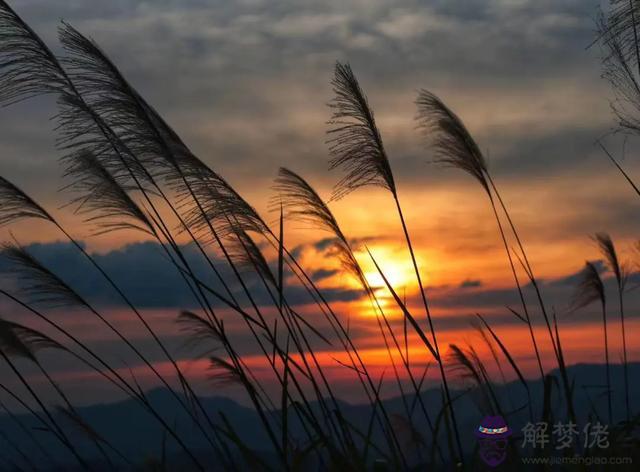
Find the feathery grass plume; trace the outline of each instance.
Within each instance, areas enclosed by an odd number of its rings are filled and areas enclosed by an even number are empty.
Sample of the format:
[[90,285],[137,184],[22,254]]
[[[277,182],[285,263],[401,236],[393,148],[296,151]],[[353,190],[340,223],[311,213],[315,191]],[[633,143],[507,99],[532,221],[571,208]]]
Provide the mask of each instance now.
[[640,26],[640,4],[634,0],[610,0],[610,7],[606,18],[602,15],[599,22],[598,35],[598,39],[607,46],[613,37],[619,45],[623,59],[630,63],[635,63],[640,68],[640,52],[638,43]]
[[[177,134],[126,80],[116,66],[97,45],[68,24],[63,24],[59,32],[60,40],[68,56],[64,61],[71,79],[88,105],[101,117],[129,152],[139,160],[151,177],[164,179],[173,189],[186,198],[182,203],[193,210],[182,224],[190,229],[213,229],[212,222],[238,221],[247,230],[262,231],[265,226],[252,208],[219,176],[212,171],[190,151]],[[204,187],[209,204],[204,208],[193,188],[194,181],[201,183],[200,190]],[[225,224],[225,230],[231,229]]]
[[[4,1],[0,1],[0,85],[2,89],[0,93],[0,103],[11,103],[34,96],[53,93],[57,94],[60,111],[56,116],[57,128],[62,134],[56,143],[70,153],[61,160],[73,159],[74,152],[90,151],[100,156],[103,161],[113,165],[116,161],[107,157],[113,157],[114,140],[107,139],[115,137],[102,120],[84,101],[56,56],[33,30]],[[129,159],[129,167],[136,169],[134,160]],[[119,177],[114,168],[110,171]]]
[[234,231],[235,234],[229,238],[227,246],[229,254],[232,259],[239,268],[244,268],[250,271],[256,271],[270,283],[274,288],[278,289],[278,283],[264,255],[256,243],[247,232],[242,229],[238,229]]
[[174,156],[186,152],[185,147],[159,116],[126,80],[115,65],[94,41],[84,36],[72,26],[63,22],[59,30],[59,39],[67,55],[62,61],[72,82],[89,107],[97,113],[136,157],[148,165],[147,169],[162,172],[172,172],[176,165]]
[[604,287],[599,270],[593,262],[587,261],[580,275],[578,283],[571,300],[570,304],[572,311],[583,308],[596,301],[600,301],[602,305],[606,305],[606,296]]
[[69,187],[80,194],[69,203],[76,206],[75,213],[88,216],[85,221],[89,223],[95,223],[98,229],[93,233],[97,235],[113,231],[127,229],[138,230],[150,235],[154,234],[154,229],[146,214],[136,203],[127,192],[128,189],[120,185],[116,180],[94,155],[89,153],[82,153],[77,155],[66,171],[64,176],[72,176],[74,181]]
[[[157,180],[162,177],[175,185],[188,185],[183,167],[199,160],[195,158],[173,130],[125,79],[115,65],[92,40],[85,37],[70,25],[64,23],[59,31],[60,40],[67,55],[64,62],[75,88],[86,104],[101,121],[111,141],[115,138],[117,145],[114,149],[119,156],[126,159],[130,156],[135,160],[136,166],[125,164],[126,169],[125,173],[131,173],[147,201],[151,209],[156,215],[168,240],[172,238],[144,188],[144,182],[148,182],[162,197],[194,241],[213,270],[217,273],[195,236],[184,223],[174,205],[159,187]],[[135,176],[143,172],[143,183]],[[114,179],[118,179],[118,174],[114,174]],[[126,152],[119,152],[122,147]],[[191,196],[195,198],[190,189]]]
[[73,160],[75,153],[89,151],[99,156],[104,165],[118,178],[124,177],[119,159],[114,156],[114,151],[127,161],[127,165],[141,180],[144,174],[136,162],[119,142],[114,133],[85,101],[56,56],[41,39],[5,2],[0,1],[0,83],[7,94],[7,98],[0,92],[0,103],[17,101],[21,99],[48,93],[57,93],[60,112],[56,115],[57,129],[61,134],[57,141],[57,145],[69,153],[62,158],[63,162]]
[[509,262],[529,329],[541,376],[545,375],[527,307],[503,226],[502,225],[490,187],[492,188],[506,216],[523,256],[525,270],[536,291],[552,342],[556,351],[550,325],[535,278],[529,264],[518,234],[500,195],[489,174],[484,157],[478,146],[460,118],[451,110],[434,94],[426,90],[421,90],[416,101],[418,112],[417,116],[418,124],[427,139],[434,145],[436,152],[435,161],[448,166],[460,169],[475,178],[481,185],[488,197],[494,214]]
[[[619,128],[625,132],[640,133],[640,121],[637,116],[640,109],[640,84],[632,63],[637,60],[637,49],[632,56],[628,47],[625,43],[624,35],[614,26],[611,17],[606,18],[602,13],[597,21],[599,40],[604,50],[604,55],[602,59],[602,76],[611,86],[614,96],[610,103],[611,108],[618,122]],[[636,65],[640,68],[640,64]]]
[[[73,154],[86,152],[88,146],[90,151],[103,157],[103,165],[117,179],[126,174],[123,168],[111,167],[107,164],[118,162],[114,159],[109,161],[104,159],[104,152],[106,148],[106,141],[113,145],[111,151],[117,155],[123,149],[127,149],[127,158],[134,156],[120,138],[116,136],[109,124],[104,122],[93,106],[101,103],[102,98],[109,97],[92,95],[88,89],[83,90],[91,100],[87,102],[54,56],[32,30],[27,26],[14,14],[12,20],[23,28],[16,35],[23,34],[28,37],[34,49],[39,49],[35,55],[40,55],[49,59],[51,64],[51,70],[60,76],[61,80],[53,80],[50,73],[44,74],[41,80],[44,84],[45,91],[56,91],[61,93],[60,102],[62,110],[58,117],[60,126],[65,126],[61,143],[65,148],[74,149],[69,154],[69,160],[75,160]],[[92,118],[93,122],[84,123],[75,115],[82,115]],[[105,140],[94,142],[95,136],[99,130],[104,136]],[[73,69],[77,64],[71,62],[65,64]],[[126,125],[127,117],[116,122]],[[114,119],[118,114],[114,108],[114,114],[109,116]],[[74,138],[78,140],[74,143],[70,143]],[[76,68],[74,74],[80,71]],[[122,127],[117,129],[122,132]],[[181,443],[180,438],[175,438]],[[50,85],[55,83],[55,87]],[[131,166],[131,162],[127,166]]]
[[[332,119],[328,123],[333,126],[329,131],[330,169],[342,167],[346,170],[346,174],[335,187],[332,199],[338,199],[363,186],[371,185],[385,188],[391,192],[395,203],[411,258],[434,345],[439,368],[447,397],[450,401],[450,395],[444,367],[441,362],[437,338],[420,273],[404,216],[399,200],[391,167],[373,113],[361,88],[349,65],[344,65],[337,62],[332,83],[335,97],[329,104],[333,111]],[[462,445],[454,410],[450,411],[455,434],[458,456],[462,458]]]
[[37,364],[37,360],[33,351],[16,333],[13,328],[12,324],[0,318],[0,349],[8,356],[16,356],[25,358]]
[[630,410],[629,387],[627,349],[624,304],[624,299],[623,295],[628,278],[628,271],[625,265],[620,263],[615,246],[610,236],[606,233],[597,233],[594,238],[601,252],[607,263],[609,270],[611,270],[615,276],[617,287],[619,306],[620,304],[620,314],[623,356],[623,367],[625,390],[625,401],[627,422],[630,418]]
[[200,175],[204,164],[195,156],[172,128],[144,98],[128,82],[117,67],[93,40],[86,37],[70,25],[64,22],[59,30],[59,37],[67,56],[62,60],[71,80],[86,103],[104,122],[115,134],[127,151],[142,163],[151,176],[163,178],[176,187],[181,187],[184,183],[185,176]]
[[[94,154],[112,177],[123,186],[132,181],[145,199],[150,211],[156,218],[150,215],[170,244],[176,249],[175,241],[150,196],[160,196],[183,226],[185,226],[174,204],[163,191],[153,175],[158,169],[158,161],[180,174],[175,158],[163,135],[167,135],[177,143],[179,153],[191,155],[175,134],[124,79],[118,70],[94,42],[86,38],[65,22],[60,30],[60,37],[68,56],[63,60],[70,73],[60,67],[70,84],[71,93],[62,95],[59,101],[62,110],[58,118],[63,137],[59,142],[67,152],[63,159],[67,165],[74,162],[77,155],[88,152]],[[225,284],[193,233],[186,227],[187,231],[206,260],[227,289]],[[177,256],[186,264],[181,253],[177,249]],[[166,151],[162,156],[158,156],[158,151]],[[131,149],[137,142],[138,148]]]
[[7,321],[0,319],[0,340],[1,346],[5,353],[10,356],[15,354],[27,358],[39,366],[41,372],[68,406],[72,408],[71,404],[64,392],[39,362],[36,357],[36,352],[42,349],[54,349],[70,353],[79,358],[75,353],[73,353],[59,343],[48,336],[34,329],[12,322]]
[[615,246],[609,234],[605,233],[597,233],[593,238],[606,261],[609,269],[612,271],[615,276],[619,288],[623,291],[626,284],[628,276],[626,268],[623,264],[621,264],[618,258]]
[[460,378],[472,381],[473,384],[480,387],[484,382],[481,374],[477,366],[471,358],[470,355],[461,348],[455,344],[450,344],[449,347],[450,351],[448,356],[450,361],[449,364],[449,369],[459,374]]
[[145,193],[151,195],[158,195],[158,191],[154,185],[153,178],[144,166],[140,158],[132,154],[131,150],[126,146],[101,116],[97,114],[74,88],[74,93],[62,93],[58,100],[59,111],[56,117],[56,130],[58,135],[56,139],[56,146],[65,154],[59,159],[65,169],[72,168],[76,160],[87,154],[92,154],[121,186],[135,186]]
[[328,104],[332,111],[332,116],[329,122],[332,127],[329,131],[330,169],[343,167],[347,174],[335,187],[332,199],[339,199],[358,188],[369,185],[384,187],[395,194],[396,190],[394,179],[381,136],[376,124],[373,112],[349,64],[336,62],[334,77],[331,83],[336,97]]
[[19,291],[34,303],[43,304],[53,307],[72,306],[88,306],[85,300],[57,275],[47,268],[24,248],[15,243],[3,243],[0,255],[9,262],[8,272],[14,275],[19,287]]
[[594,263],[587,261],[584,268],[581,272],[579,282],[571,302],[571,306],[573,310],[583,308],[594,302],[599,301],[601,306],[603,325],[606,374],[608,409],[609,422],[612,422],[612,393],[610,375],[609,348],[608,343],[608,327],[606,311],[606,295],[604,285],[598,269]]
[[209,370],[211,373],[210,378],[213,382],[224,385],[227,384],[238,384],[253,389],[250,383],[247,382],[240,368],[235,366],[234,364],[216,356],[212,356],[208,359],[210,360]]
[[486,176],[487,168],[483,154],[459,117],[451,110],[434,94],[424,89],[419,91],[416,103],[418,110],[417,121],[426,138],[432,142],[436,151],[435,162],[463,170],[478,180],[485,190],[489,192]]
[[12,9],[5,1],[0,1],[0,103],[8,104],[46,93],[56,93],[67,85],[56,65],[53,54],[31,29]]
[[[35,32],[14,12],[3,1],[0,5],[0,16],[4,15],[11,26],[2,30],[6,44],[13,43],[27,46],[15,65],[25,71],[25,75],[30,71],[37,70],[38,74],[29,74],[29,80],[22,80],[15,83],[16,94],[29,96],[47,93],[58,93],[58,103],[61,111],[56,116],[57,128],[61,135],[57,140],[57,145],[69,153],[60,160],[65,162],[74,160],[75,153],[90,152],[94,153],[116,178],[124,178],[126,174],[119,159],[126,159],[128,166],[142,181],[144,174],[137,163],[100,116],[86,102],[60,61]],[[2,78],[11,81],[11,75],[3,71]]]
[[350,244],[340,228],[334,216],[326,204],[312,187],[301,177],[292,171],[281,167],[276,178],[274,188],[279,194],[277,202],[285,209],[287,217],[312,224],[334,236],[334,248],[344,270],[353,275],[366,291],[368,286],[361,268],[354,255]]
[[51,349],[64,351],[68,351],[67,348],[57,341],[41,332],[27,326],[7,320],[0,320],[0,325],[5,326],[30,350],[34,354],[43,349]]
[[176,186],[178,196],[182,202],[187,202],[181,206],[188,208],[184,219],[187,225],[201,231],[207,231],[213,227],[220,237],[235,235],[240,231],[253,232],[260,234],[269,233],[268,226],[254,208],[222,177],[197,158],[194,158],[185,171],[188,187],[183,186]]
[[470,381],[471,384],[479,393],[481,397],[481,409],[487,412],[493,411],[492,403],[487,388],[487,380],[484,374],[482,366],[476,353],[471,349],[464,350],[455,344],[450,344],[449,349],[447,367],[449,370],[463,380]]
[[0,177],[0,226],[13,223],[21,219],[32,218],[47,220],[52,222],[52,218],[45,209],[38,204],[30,197],[19,188],[5,178]]
[[[192,312],[184,310],[180,312],[176,320],[177,324],[181,326],[181,331],[188,335],[184,345],[191,346],[212,342],[223,344],[225,341],[223,332],[211,321]],[[209,352],[213,351],[217,347],[213,347]]]

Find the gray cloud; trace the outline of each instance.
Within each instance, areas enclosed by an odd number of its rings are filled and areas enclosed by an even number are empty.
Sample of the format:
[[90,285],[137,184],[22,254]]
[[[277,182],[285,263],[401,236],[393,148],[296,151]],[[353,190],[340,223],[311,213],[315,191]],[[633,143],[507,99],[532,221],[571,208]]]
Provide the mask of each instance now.
[[[146,97],[162,111],[201,156],[243,188],[250,181],[260,181],[273,174],[278,165],[294,165],[300,172],[317,174],[323,185],[338,177],[324,175],[327,153],[323,135],[328,112],[324,105],[331,96],[329,81],[335,59],[351,61],[376,109],[397,174],[408,182],[435,179],[424,165],[427,156],[413,127],[413,97],[417,87],[429,87],[442,94],[463,117],[467,117],[483,148],[500,152],[496,159],[503,167],[551,172],[554,165],[582,157],[582,149],[600,133],[608,115],[606,100],[600,100],[596,110],[588,97],[607,92],[599,77],[597,51],[584,51],[593,38],[594,5],[581,1],[429,1],[322,2],[304,5],[289,0],[204,2],[199,0],[148,2],[122,0],[88,8],[85,2],[53,2],[37,0],[14,6],[48,40],[54,43],[58,18],[63,18],[96,39]],[[48,112],[30,105],[21,105],[17,117],[13,108],[5,111],[15,132],[3,134],[3,150],[12,163],[35,162],[29,169],[12,169],[21,178],[33,182],[55,165],[46,120],[55,110],[50,102]],[[560,123],[549,130],[541,122],[558,111],[566,112],[568,103],[557,102],[566,87],[576,88],[575,115],[586,119],[576,125],[571,116],[559,116]],[[535,148],[531,150],[531,122],[540,121]],[[509,115],[518,129],[500,129],[501,117]]]
[[[143,307],[157,307],[192,308],[198,304],[184,280],[157,243],[145,242],[132,244],[103,253],[93,253],[92,257],[118,285],[135,305]],[[25,249],[45,266],[61,278],[81,295],[97,303],[108,306],[122,305],[122,301],[102,277],[70,243],[29,244]],[[193,245],[187,245],[180,248],[195,274],[217,292],[228,298],[224,288],[219,280],[214,277],[208,264]],[[234,295],[240,300],[246,302],[242,288],[225,262],[210,253],[210,258],[217,267]],[[256,276],[245,270],[243,278],[258,303],[271,304],[271,299]],[[358,290],[332,288],[323,291],[328,301],[350,301],[358,299],[361,295]],[[303,286],[290,283],[284,291],[288,299],[294,305],[312,302]],[[329,277],[332,271],[317,270],[310,275],[317,280]],[[0,272],[5,272],[10,268],[6,260],[0,258]]]
[[339,270],[334,270],[321,269],[314,271],[311,275],[312,280],[316,281],[315,282],[323,280],[339,273]]
[[467,279],[460,283],[459,288],[477,288],[482,286],[482,282],[481,280]]
[[[549,282],[549,285],[556,286],[573,286],[575,287],[578,283],[583,272],[581,270],[560,278],[553,281]],[[591,261],[595,266],[600,274],[603,274],[606,270],[606,266],[602,260],[598,260],[594,261]]]
[[[197,306],[193,296],[175,269],[163,255],[157,243],[137,243],[104,253],[93,253],[93,257],[117,283],[135,305],[145,308],[185,309]],[[52,270],[83,296],[99,305],[113,308],[124,305],[113,291],[87,262],[77,250],[67,243],[29,244],[27,251]],[[466,279],[457,286],[436,286],[428,288],[434,307],[457,311],[458,315],[451,315],[441,321],[448,327],[461,326],[472,311],[492,310],[511,306],[518,309],[520,303],[515,287],[501,287],[487,286],[477,279]],[[561,312],[566,308],[578,281],[579,271],[539,282],[547,305],[555,307]],[[226,295],[220,282],[213,278],[209,267],[192,246],[183,246],[182,250],[190,264],[199,277],[220,293]],[[330,302],[346,302],[360,299],[364,295],[358,290],[331,287],[322,289],[323,296]],[[272,302],[259,280],[249,273],[244,273],[244,278],[256,301],[265,306],[270,306]],[[224,267],[224,263],[212,255],[212,259],[221,272],[235,296],[243,303],[247,303],[240,285],[234,281],[233,274]],[[293,306],[312,302],[305,290],[296,283],[290,282],[286,289],[286,296]],[[316,281],[335,275],[335,270],[318,269],[309,274]],[[613,288],[613,279],[599,259],[597,263],[607,287]],[[524,286],[524,293],[533,308],[535,304],[535,293],[529,284]],[[7,262],[0,258],[0,272],[7,270]],[[637,302],[634,291],[629,294],[630,306]],[[638,275],[632,273],[631,282],[637,281]],[[412,303],[419,304],[417,297]]]

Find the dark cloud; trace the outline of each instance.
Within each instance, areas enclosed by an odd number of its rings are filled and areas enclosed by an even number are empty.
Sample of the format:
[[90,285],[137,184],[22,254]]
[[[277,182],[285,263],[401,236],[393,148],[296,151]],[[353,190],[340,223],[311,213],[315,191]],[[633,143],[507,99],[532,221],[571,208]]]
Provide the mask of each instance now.
[[481,280],[477,280],[467,279],[460,283],[459,288],[475,288],[480,287],[483,285]]
[[[442,327],[463,327],[476,312],[483,314],[487,313],[490,320],[497,325],[507,323],[521,323],[514,317],[509,315],[509,308],[522,312],[521,302],[515,286],[500,287],[482,286],[475,290],[467,290],[462,283],[458,288],[444,287],[432,287],[429,291],[434,309],[446,309],[449,314],[441,319]],[[556,312],[560,320],[570,322],[577,326],[581,323],[596,321],[601,318],[601,313],[596,303],[579,310],[577,314],[570,310],[570,303],[576,291],[580,274],[579,270],[568,274],[545,280],[537,280],[548,313]],[[540,313],[540,307],[533,286],[530,283],[523,285],[523,294],[534,324],[543,324],[544,320]],[[629,283],[625,296],[625,306],[640,306],[640,292],[634,288],[640,279],[638,272],[631,272],[628,279]],[[607,296],[613,297],[617,290],[615,278],[606,268],[602,260],[596,260],[595,263],[601,275]],[[412,301],[417,304],[420,300],[416,299]]]
[[291,248],[290,252],[294,258],[298,259],[304,250],[306,246],[305,244],[299,244],[301,245],[296,245],[292,250]]
[[324,238],[314,243],[313,242],[313,246],[317,251],[322,252],[326,251],[326,250],[331,248],[335,243],[336,242],[336,238],[332,237],[327,237],[329,238]]
[[[548,285],[553,286],[571,286],[575,287],[580,280],[583,273],[581,268],[581,270],[574,273],[549,282]],[[596,260],[595,261],[591,261],[601,275],[607,270],[603,260]]]
[[[158,244],[150,242],[132,244],[104,253],[95,253],[91,255],[134,304],[141,307],[163,307],[187,308],[196,306],[195,298],[184,279],[169,260]],[[123,303],[94,267],[69,243],[30,244],[25,249],[77,291],[82,296],[101,305],[117,306]],[[185,245],[180,248],[195,274],[210,287],[226,297],[226,290],[218,279],[214,277],[209,265],[193,245]],[[217,267],[233,293],[239,300],[245,301],[242,287],[226,264],[213,254],[209,254],[211,260]],[[259,279],[247,271],[242,277],[258,303],[271,304],[271,299]],[[323,292],[328,301],[351,301],[360,298],[362,294],[356,290],[333,288]],[[299,285],[289,284],[284,291],[291,304],[308,304],[311,300],[306,289]],[[318,280],[330,276],[329,271],[319,270],[312,274]],[[9,268],[6,260],[0,258],[0,270],[5,271]]]
[[[313,248],[317,251],[322,252],[328,251],[330,255],[337,238],[332,237],[328,237],[320,240],[312,244]],[[349,243],[354,250],[367,243],[369,243],[384,240],[380,237],[370,236],[371,237],[351,238],[349,239]]]
[[[137,243],[104,253],[93,253],[92,257],[118,285],[136,306],[146,308],[184,309],[197,306],[192,293],[156,243]],[[101,306],[123,306],[123,302],[98,273],[73,246],[67,243],[56,242],[45,244],[34,244],[27,246],[26,250],[59,276],[83,296]],[[434,307],[457,311],[462,318],[452,315],[443,320],[447,326],[459,326],[473,311],[493,310],[510,306],[518,309],[520,301],[515,287],[491,287],[476,279],[466,279],[457,286],[430,287],[429,290]],[[560,313],[566,308],[578,281],[579,271],[539,282],[546,305],[556,307]],[[226,296],[224,287],[212,275],[209,267],[192,245],[180,247],[195,273],[213,289]],[[333,287],[322,289],[323,295],[328,302],[347,302],[361,299],[363,295],[360,290]],[[244,273],[243,277],[255,300],[263,306],[271,306],[272,302],[261,281],[248,273]],[[311,299],[306,289],[295,282],[286,285],[285,293],[292,306],[311,303]],[[236,298],[245,303],[244,293],[230,271],[226,269],[222,261],[211,255],[212,261],[218,268]],[[318,281],[336,274],[337,270],[319,269],[309,273],[312,279]],[[604,263],[597,259],[596,264],[603,275],[605,286],[612,289],[614,282],[611,275],[605,271]],[[530,283],[523,286],[525,297],[533,308],[536,303],[535,293]],[[8,269],[6,260],[0,258],[0,271]],[[631,305],[636,298],[636,290],[629,295]],[[632,274],[630,281],[635,282],[639,276]]]
[[314,271],[311,275],[312,280],[316,282],[320,281],[333,276],[340,272],[339,270],[334,270],[321,269]]

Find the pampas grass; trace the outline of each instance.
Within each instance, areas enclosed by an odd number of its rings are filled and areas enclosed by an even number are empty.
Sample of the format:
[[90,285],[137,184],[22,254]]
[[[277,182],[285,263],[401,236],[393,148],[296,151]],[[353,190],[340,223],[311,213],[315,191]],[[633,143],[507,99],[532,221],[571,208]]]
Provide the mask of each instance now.
[[627,338],[625,326],[624,297],[624,293],[628,278],[628,270],[625,264],[620,262],[618,256],[614,243],[610,236],[606,233],[597,233],[594,238],[599,248],[602,255],[607,263],[608,268],[614,275],[616,283],[618,299],[620,310],[620,325],[621,329],[624,381],[626,416],[628,422],[630,418],[629,381],[627,351]]
[[571,303],[572,309],[575,310],[585,307],[595,302],[600,302],[603,326],[604,344],[604,349],[606,369],[607,405],[609,422],[611,423],[612,419],[612,394],[609,355],[608,330],[606,296],[605,289],[598,269],[594,263],[587,261],[583,270],[580,275],[576,290]]
[[[0,226],[28,220],[48,224],[60,231],[137,321],[172,367],[168,373],[159,371],[133,334],[120,330],[93,302],[16,242],[5,243],[2,253],[17,289],[0,289],[2,296],[24,312],[24,322],[0,320],[0,357],[38,408],[34,408],[3,382],[0,390],[36,418],[83,469],[92,468],[69,431],[78,431],[94,445],[112,469],[138,466],[78,414],[64,384],[50,375],[40,360],[51,350],[74,359],[125,394],[156,420],[166,438],[174,439],[194,470],[205,470],[208,464],[170,422],[165,413],[151,403],[135,378],[127,379],[113,362],[104,358],[81,336],[74,335],[51,312],[56,308],[73,308],[97,318],[158,382],[170,392],[196,433],[206,441],[209,454],[226,470],[257,469],[298,470],[302,459],[310,459],[322,470],[365,470],[383,462],[392,470],[469,468],[474,460],[463,449],[456,401],[472,392],[482,412],[508,416],[517,413],[505,405],[490,374],[490,360],[502,374],[505,359],[526,392],[526,406],[533,421],[534,393],[516,357],[486,318],[478,314],[481,345],[488,347],[492,358],[484,360],[474,345],[451,344],[446,355],[439,349],[438,334],[399,197],[398,185],[372,107],[349,63],[335,64],[328,134],[329,168],[342,173],[328,202],[300,175],[283,167],[277,174],[271,207],[279,216],[276,230],[222,175],[196,156],[178,134],[130,83],[104,50],[73,26],[63,22],[59,28],[60,54],[55,54],[6,2],[0,0],[0,103],[7,105],[38,95],[56,95],[58,111],[53,120],[66,182],[67,204],[61,209],[81,216],[93,235],[128,230],[153,239],[189,294],[194,308],[180,311],[175,325],[197,357],[208,359],[211,386],[234,386],[246,395],[266,436],[269,458],[245,444],[228,415],[206,411],[192,381],[151,324],[113,278],[55,216],[9,180],[0,177]],[[555,312],[552,326],[539,285],[516,228],[492,178],[482,152],[461,119],[435,94],[422,89],[417,98],[418,122],[436,162],[468,172],[489,197],[524,310],[513,314],[527,325],[543,383],[542,418],[551,418],[554,374],[545,374],[533,330],[534,323],[522,291],[517,262],[534,288],[560,370],[569,417],[576,418]],[[393,199],[411,261],[426,323],[392,283],[371,248],[365,248],[401,316],[404,346],[354,254],[353,240],[343,231],[330,208],[330,203],[366,186],[386,190]],[[288,222],[301,220],[330,235],[338,265],[358,282],[373,308],[392,373],[373,374],[347,321],[289,247]],[[635,30],[636,11],[615,7],[621,19],[607,26],[617,66],[608,75],[614,83],[634,86],[630,37]],[[613,421],[605,288],[596,265],[587,263],[574,299],[573,310],[600,300],[602,307],[609,419]],[[609,235],[597,234],[595,239],[616,281],[621,313],[627,416],[631,422],[623,298],[628,273]],[[328,369],[336,367],[352,375],[354,385],[368,400],[366,427],[352,425]],[[442,401],[434,422],[422,394],[428,368],[413,364],[418,356],[409,356],[409,336],[417,337],[425,354],[438,364]],[[29,360],[48,381],[64,405],[52,409],[44,400],[38,386],[27,376],[17,358]],[[238,321],[253,350],[267,368],[259,374],[247,360],[236,334],[227,328],[231,317]],[[392,388],[400,397],[403,415],[392,412],[380,395]],[[455,396],[448,381],[454,376],[472,388]],[[186,253],[180,237],[192,244],[206,271]],[[344,357],[329,365],[320,357],[326,350],[339,352]],[[423,432],[416,428],[416,412],[421,412],[430,427]],[[33,318],[47,325],[46,334],[28,325]],[[30,463],[21,444],[21,460]],[[161,465],[167,465],[164,444]]]
[[[379,186],[388,190],[394,200],[407,246],[410,254],[416,280],[427,319],[433,344],[434,356],[438,364],[448,406],[452,403],[445,369],[440,354],[436,332],[415,254],[398,195],[394,178],[382,140],[381,134],[375,122],[374,115],[367,99],[349,65],[338,62],[335,67],[333,84],[335,97],[329,106],[333,111],[332,118],[328,123],[332,126],[329,130],[330,169],[342,168],[347,174],[336,184],[333,198],[340,198],[354,190],[369,185]],[[451,409],[450,413],[459,456],[462,461],[463,451],[455,411]]]

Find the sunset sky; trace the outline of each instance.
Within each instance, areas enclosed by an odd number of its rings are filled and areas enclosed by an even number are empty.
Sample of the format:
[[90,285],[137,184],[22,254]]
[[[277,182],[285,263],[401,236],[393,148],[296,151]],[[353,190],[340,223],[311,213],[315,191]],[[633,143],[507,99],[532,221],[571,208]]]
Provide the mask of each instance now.
[[[277,214],[267,211],[278,167],[287,167],[305,177],[326,200],[343,173],[328,170],[327,125],[333,68],[337,60],[350,63],[369,99],[387,149],[443,346],[469,341],[483,350],[468,320],[477,312],[486,316],[532,375],[536,373],[526,328],[505,307],[518,308],[518,298],[489,202],[479,185],[468,175],[430,163],[433,153],[416,128],[415,96],[422,87],[434,92],[462,118],[487,158],[491,171],[520,232],[549,308],[558,311],[568,362],[601,362],[599,311],[593,306],[563,317],[575,286],[575,275],[587,261],[601,258],[590,236],[600,231],[608,231],[631,270],[640,259],[633,248],[640,232],[640,200],[594,142],[600,138],[632,175],[640,175],[634,139],[608,135],[616,124],[610,109],[611,90],[601,76],[599,46],[593,46],[598,1],[557,0],[331,0],[316,2],[245,0],[212,2],[188,0],[84,2],[80,1],[16,0],[11,5],[58,52],[56,32],[61,18],[98,42],[140,93],[163,115],[195,153],[228,181],[277,228]],[[22,187],[63,221],[123,286],[184,361],[188,374],[202,381],[202,392],[207,392],[206,369],[186,350],[173,320],[180,309],[193,309],[193,302],[154,245],[131,231],[91,237],[91,229],[62,206],[68,199],[55,145],[55,99],[47,96],[0,109],[0,174]],[[384,189],[366,187],[330,205],[345,234],[353,240],[369,283],[382,284],[363,247],[367,244],[395,286],[402,291],[423,320],[417,290],[393,199]],[[321,233],[298,222],[288,222],[286,239],[346,320],[348,315],[357,341],[380,372],[389,364],[370,307],[352,278],[341,271]],[[8,229],[35,253],[98,304],[161,362],[139,325],[83,263],[58,232],[44,224],[24,223]],[[53,315],[92,339],[108,354],[128,360],[110,335],[82,313],[66,312]],[[85,383],[89,374],[59,358],[51,362],[59,376],[70,380],[79,403],[107,399],[106,389]],[[328,349],[323,358],[338,382],[349,377]],[[542,321],[530,288],[526,290],[546,353]],[[640,299],[635,290],[626,296],[633,328]],[[411,353],[424,364],[430,359],[416,338]],[[3,317],[16,319],[23,315],[2,299]],[[308,317],[320,316],[300,297],[300,310]],[[247,361],[259,364],[257,351],[246,343]],[[610,314],[617,320],[617,303],[611,290]],[[640,346],[630,345],[631,359],[639,359]],[[619,332],[614,329],[612,345],[619,349]],[[346,389],[345,397],[360,397]]]

